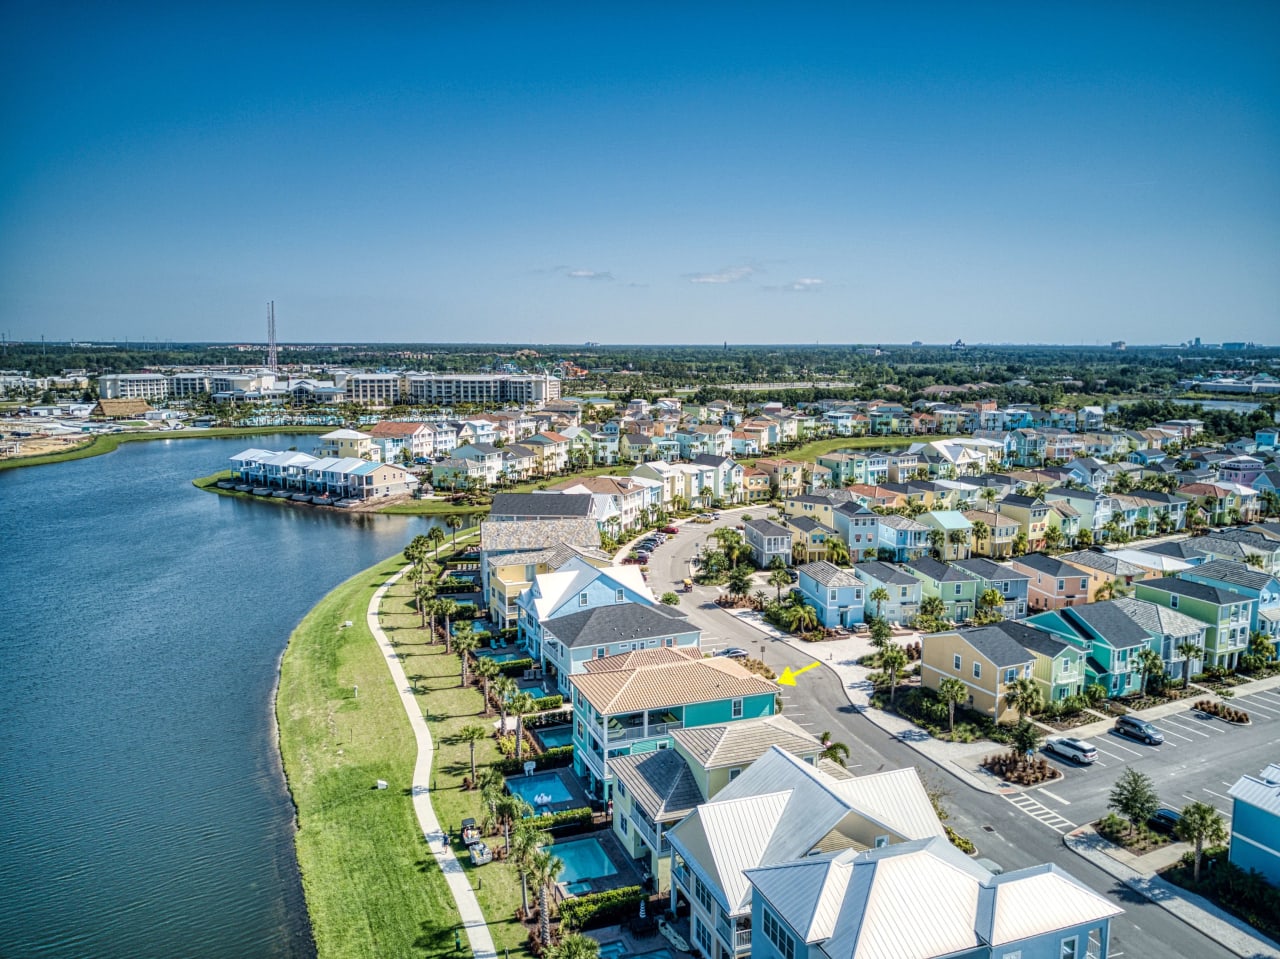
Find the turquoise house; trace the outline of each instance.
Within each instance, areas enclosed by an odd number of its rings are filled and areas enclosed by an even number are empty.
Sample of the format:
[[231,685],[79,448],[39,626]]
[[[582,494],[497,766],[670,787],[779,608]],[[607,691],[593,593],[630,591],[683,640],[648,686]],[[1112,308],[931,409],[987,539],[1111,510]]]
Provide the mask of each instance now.
[[1258,776],[1243,775],[1228,791],[1233,800],[1229,860],[1244,870],[1256,869],[1273,885],[1280,886],[1280,764],[1271,764]]
[[1115,600],[1044,612],[1028,618],[1026,623],[1061,637],[1085,652],[1085,680],[1087,685],[1100,685],[1107,689],[1108,697],[1120,697],[1139,691],[1143,678],[1138,658],[1141,650],[1152,647],[1152,636],[1132,619]]
[[569,676],[573,714],[574,769],[591,795],[602,801],[610,799],[613,777],[609,767],[610,758],[670,748],[672,731],[761,718],[775,714],[778,685],[751,672],[727,656],[703,658],[696,649],[661,647],[590,660],[582,673]]

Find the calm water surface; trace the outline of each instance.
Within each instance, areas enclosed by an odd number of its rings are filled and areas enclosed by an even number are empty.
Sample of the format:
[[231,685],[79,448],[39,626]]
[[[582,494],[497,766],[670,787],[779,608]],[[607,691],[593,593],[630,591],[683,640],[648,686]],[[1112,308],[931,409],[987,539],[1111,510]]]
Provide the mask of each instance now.
[[0,747],[0,956],[153,957],[306,957],[314,954],[292,844],[292,815],[274,739],[272,696],[280,655],[295,624],[327,591],[351,575],[398,551],[429,523],[417,518],[348,515],[217,496],[191,487],[190,479],[226,468],[228,456],[248,446],[310,448],[315,437],[278,435],[256,439],[186,439],[128,444],[103,457],[0,473],[0,676],[4,695]]

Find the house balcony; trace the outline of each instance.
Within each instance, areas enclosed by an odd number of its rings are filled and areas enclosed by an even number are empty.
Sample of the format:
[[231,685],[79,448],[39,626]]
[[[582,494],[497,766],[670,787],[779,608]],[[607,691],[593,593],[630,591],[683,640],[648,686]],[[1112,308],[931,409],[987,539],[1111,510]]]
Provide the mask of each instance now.
[[668,722],[652,723],[647,726],[624,726],[608,729],[608,740],[610,745],[621,742],[627,742],[645,739],[664,735],[671,730],[683,728],[684,724],[682,719]]
[[750,951],[751,941],[750,917],[737,919],[732,922],[722,913],[718,911],[716,927],[719,938],[729,951],[736,955],[746,954]]

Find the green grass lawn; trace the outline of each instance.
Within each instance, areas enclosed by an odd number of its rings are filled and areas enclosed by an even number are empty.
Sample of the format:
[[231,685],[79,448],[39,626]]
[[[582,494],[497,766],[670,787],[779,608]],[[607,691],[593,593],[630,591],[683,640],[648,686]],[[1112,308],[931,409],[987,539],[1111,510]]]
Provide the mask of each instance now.
[[[312,927],[321,959],[374,956],[452,956],[459,917],[446,883],[422,835],[409,796],[417,746],[385,662],[364,621],[374,591],[404,563],[398,555],[346,581],[318,604],[295,630],[283,661],[276,708],[284,766],[298,812],[297,850]],[[433,804],[442,825],[456,832],[463,817],[481,818],[479,793],[461,790],[462,777],[469,774],[468,747],[454,739],[458,729],[473,722],[493,723],[497,717],[481,718],[481,695],[475,688],[459,689],[459,659],[428,643],[413,607],[410,582],[405,580],[390,589],[383,603],[383,624],[418,691],[418,699],[436,744]],[[475,870],[463,859],[498,948],[525,957],[525,929],[514,917],[520,901],[519,880],[507,864],[495,862]],[[478,765],[498,758],[494,739],[477,745]],[[385,792],[372,788],[378,778],[391,784]]]
[[[814,462],[818,456],[845,449],[884,449],[908,446],[914,443],[953,438],[949,434],[904,436],[831,437],[813,441],[802,445],[784,453],[777,453],[777,457],[794,460]],[[758,458],[741,458],[736,461],[746,465],[754,465]],[[768,451],[763,458],[772,458],[776,455]]]

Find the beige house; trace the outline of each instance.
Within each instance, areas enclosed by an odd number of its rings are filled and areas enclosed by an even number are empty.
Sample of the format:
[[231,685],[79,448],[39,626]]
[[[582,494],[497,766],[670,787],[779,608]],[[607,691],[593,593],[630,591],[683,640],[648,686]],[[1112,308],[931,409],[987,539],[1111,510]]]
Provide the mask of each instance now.
[[958,678],[966,687],[968,694],[964,704],[1001,722],[1016,720],[1018,715],[1006,706],[1007,684],[1021,678],[1032,678],[1035,656],[1000,629],[990,626],[975,629],[929,634],[922,636],[922,655],[921,678],[922,686],[937,691],[943,677]]

